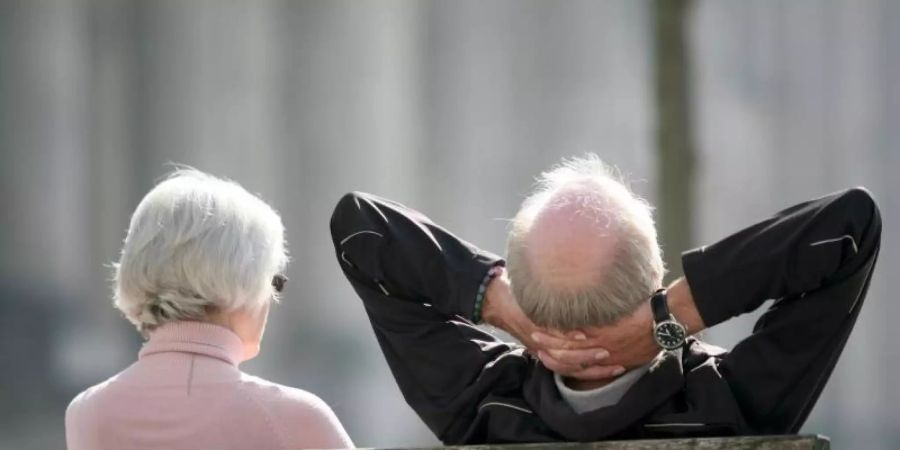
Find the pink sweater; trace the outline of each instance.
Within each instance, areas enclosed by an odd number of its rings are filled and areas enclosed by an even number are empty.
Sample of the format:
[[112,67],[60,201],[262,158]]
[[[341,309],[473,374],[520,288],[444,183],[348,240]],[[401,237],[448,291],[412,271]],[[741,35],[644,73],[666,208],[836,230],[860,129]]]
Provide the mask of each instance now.
[[349,448],[353,444],[334,413],[326,403],[309,392],[276,384],[241,372],[237,367],[241,351],[241,340],[225,327],[200,322],[176,322],[166,324],[154,331],[140,352],[138,361],[112,378],[81,393],[70,404],[66,412],[66,437],[69,450],[94,449],[276,449],[299,448]]

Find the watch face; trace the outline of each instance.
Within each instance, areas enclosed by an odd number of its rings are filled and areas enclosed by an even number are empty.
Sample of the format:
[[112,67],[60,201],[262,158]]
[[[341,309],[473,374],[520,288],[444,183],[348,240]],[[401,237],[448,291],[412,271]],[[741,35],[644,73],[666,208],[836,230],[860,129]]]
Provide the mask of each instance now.
[[680,347],[685,342],[685,330],[681,325],[675,322],[663,322],[658,324],[655,330],[655,337],[657,342],[665,349],[672,349]]

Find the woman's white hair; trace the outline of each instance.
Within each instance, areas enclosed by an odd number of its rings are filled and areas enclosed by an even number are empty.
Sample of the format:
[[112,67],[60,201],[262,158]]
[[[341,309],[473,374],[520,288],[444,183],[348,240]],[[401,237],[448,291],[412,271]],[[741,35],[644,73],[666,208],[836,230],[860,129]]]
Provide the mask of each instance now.
[[114,264],[114,305],[144,334],[168,321],[189,320],[205,321],[209,312],[243,310],[257,314],[269,301],[278,299],[272,284],[273,277],[285,269],[288,259],[285,246],[283,225],[277,211],[233,181],[220,179],[194,169],[177,169],[151,190],[142,200],[132,216],[119,261]]
[[[525,314],[535,323],[542,326],[564,330],[611,324],[631,313],[660,286],[665,272],[652,215],[652,207],[629,190],[606,164],[595,155],[591,154],[584,157],[568,159],[539,177],[536,190],[527,197],[513,220],[507,243],[508,271],[514,296]],[[557,193],[573,188],[589,189],[590,195],[582,195],[573,203],[582,212],[602,219],[603,232],[612,232],[617,241],[611,259],[602,276],[586,287],[561,289],[552,283],[545,282],[532,268],[527,256],[528,234],[537,215],[546,207],[551,207]]]

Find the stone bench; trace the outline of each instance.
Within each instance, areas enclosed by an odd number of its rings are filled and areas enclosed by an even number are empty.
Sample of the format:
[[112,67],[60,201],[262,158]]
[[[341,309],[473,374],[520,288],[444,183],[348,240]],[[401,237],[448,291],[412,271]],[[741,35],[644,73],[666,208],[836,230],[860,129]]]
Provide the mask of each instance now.
[[[680,450],[684,449],[707,450],[830,450],[830,442],[828,438],[820,435],[777,435],[775,436],[753,436],[710,438],[693,438],[650,440],[610,441],[590,443],[554,443],[511,445],[484,445],[462,446],[419,448],[415,450],[558,450]],[[413,450],[410,448],[392,448],[383,450]]]

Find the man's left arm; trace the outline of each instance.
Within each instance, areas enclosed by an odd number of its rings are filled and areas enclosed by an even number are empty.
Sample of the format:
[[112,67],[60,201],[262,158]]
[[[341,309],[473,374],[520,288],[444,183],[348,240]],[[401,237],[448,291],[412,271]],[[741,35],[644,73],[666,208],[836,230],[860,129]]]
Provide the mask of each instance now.
[[[721,359],[719,370],[728,382],[750,425],[759,433],[796,432],[803,423],[825,385],[859,314],[879,249],[881,226],[880,213],[869,193],[863,189],[851,189],[796,205],[709,246],[685,253],[683,257],[686,276],[669,287],[669,309],[693,333],[759,307],[768,299],[777,299],[756,324],[753,332]],[[647,360],[658,350],[650,334],[652,319],[649,304],[645,303],[631,316],[612,326],[585,330],[588,338],[580,343],[543,336],[557,349],[541,360],[552,369],[584,361],[588,357],[578,346],[604,345],[612,354],[607,363],[620,363],[630,367]]]
[[728,382],[750,425],[759,433],[797,433],[819,397],[844,347],[862,306],[880,248],[881,220],[878,208],[868,190],[853,188],[796,205],[709,246],[683,255],[686,276],[697,308],[708,326],[756,309],[767,299],[775,300],[757,322],[751,335],[739,342],[719,363],[719,371]]

